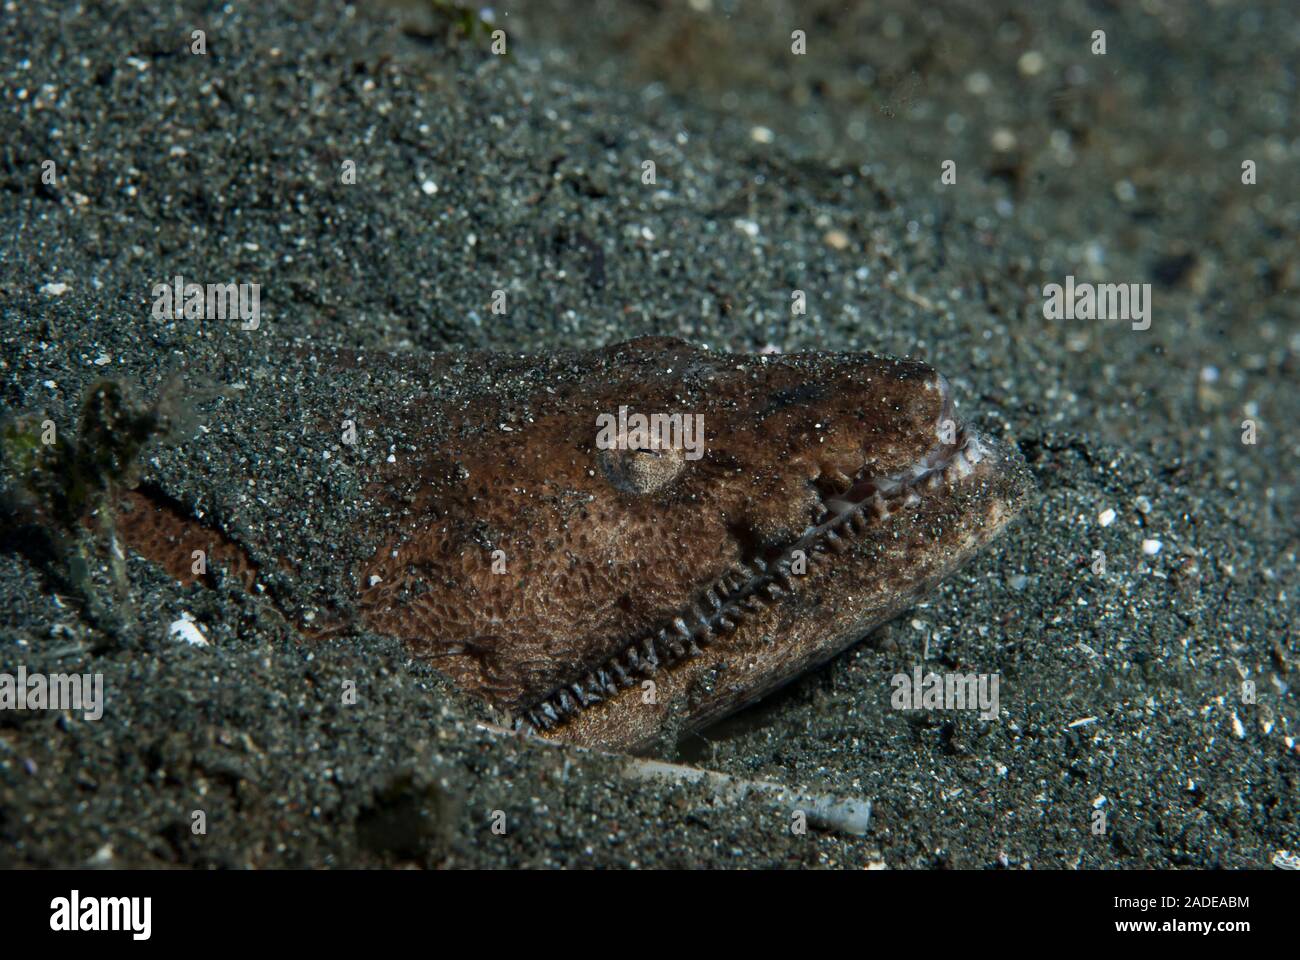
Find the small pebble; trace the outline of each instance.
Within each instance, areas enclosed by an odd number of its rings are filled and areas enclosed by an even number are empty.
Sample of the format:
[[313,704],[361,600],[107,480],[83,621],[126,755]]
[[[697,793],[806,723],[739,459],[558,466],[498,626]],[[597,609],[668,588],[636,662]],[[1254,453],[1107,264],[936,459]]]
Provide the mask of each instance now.
[[209,646],[208,642],[188,613],[183,613],[181,618],[171,623],[169,629],[169,637],[177,637],[194,646]]
[[1018,69],[1021,74],[1025,76],[1034,76],[1042,72],[1045,65],[1045,59],[1042,54],[1037,51],[1031,50],[1021,55],[1017,63]]
[[837,229],[833,229],[826,232],[823,237],[823,241],[831,248],[837,250],[844,250],[849,246],[850,242],[849,237],[842,231]]

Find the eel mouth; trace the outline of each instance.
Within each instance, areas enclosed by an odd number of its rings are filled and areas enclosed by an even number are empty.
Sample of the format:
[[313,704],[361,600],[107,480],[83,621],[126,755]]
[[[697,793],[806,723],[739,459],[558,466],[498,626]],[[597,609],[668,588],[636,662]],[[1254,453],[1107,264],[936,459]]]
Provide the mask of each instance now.
[[614,698],[645,680],[702,655],[703,651],[736,630],[737,626],[799,589],[800,576],[847,548],[898,512],[915,507],[926,498],[965,483],[989,461],[989,448],[974,430],[957,424],[943,383],[945,396],[939,423],[951,418],[955,429],[952,443],[938,442],[905,469],[885,475],[870,475],[864,467],[842,492],[822,492],[812,522],[790,543],[757,550],[712,582],[674,616],[630,642],[592,668],[523,708],[516,716],[514,726],[546,734],[564,726],[589,707]]

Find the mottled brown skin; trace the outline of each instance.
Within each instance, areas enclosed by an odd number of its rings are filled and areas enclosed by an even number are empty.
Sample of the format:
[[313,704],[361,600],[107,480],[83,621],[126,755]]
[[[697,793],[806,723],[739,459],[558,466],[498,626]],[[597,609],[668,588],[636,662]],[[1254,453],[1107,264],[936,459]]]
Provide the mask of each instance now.
[[[954,418],[943,379],[924,363],[863,355],[740,356],[709,353],[676,340],[647,338],[588,353],[539,358],[531,371],[512,361],[509,392],[488,403],[448,403],[434,395],[440,429],[425,451],[387,466],[371,492],[388,504],[381,546],[357,572],[359,618],[369,628],[400,638],[466,688],[549,737],[629,751],[702,727],[824,661],[903,609],[1000,531],[1019,509],[1029,485],[1022,463],[988,440],[969,448],[939,427]],[[674,450],[598,451],[596,418],[622,405],[638,413],[702,414],[705,453],[695,461]],[[942,467],[959,448],[984,454],[963,476],[933,474],[902,503],[909,486],[898,487],[885,511],[857,510],[806,542],[807,574],[784,573],[778,562],[852,487],[854,497],[919,462]],[[650,662],[624,653],[650,637]],[[128,542],[174,569],[177,560],[146,549],[129,534]],[[429,409],[416,404],[403,416],[434,419]],[[721,580],[722,594],[705,592]]]

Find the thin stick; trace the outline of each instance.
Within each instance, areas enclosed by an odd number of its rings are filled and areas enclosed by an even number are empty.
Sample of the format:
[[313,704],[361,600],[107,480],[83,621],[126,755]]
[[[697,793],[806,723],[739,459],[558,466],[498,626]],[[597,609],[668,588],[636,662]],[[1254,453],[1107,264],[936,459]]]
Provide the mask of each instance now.
[[[720,802],[741,803],[753,794],[773,806],[804,813],[809,824],[817,828],[861,836],[868,832],[872,808],[871,800],[839,799],[767,781],[748,780],[705,769],[595,750],[529,735],[522,737],[532,744],[571,749],[583,753],[591,753],[621,761],[623,774],[634,781],[674,784],[705,784]],[[480,722],[478,728],[494,735],[520,738],[518,733],[496,725]]]

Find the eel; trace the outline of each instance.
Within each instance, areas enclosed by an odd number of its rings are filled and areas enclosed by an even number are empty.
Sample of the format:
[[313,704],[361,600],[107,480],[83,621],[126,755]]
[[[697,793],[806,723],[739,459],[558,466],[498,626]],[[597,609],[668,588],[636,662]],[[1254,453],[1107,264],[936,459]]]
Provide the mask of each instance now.
[[[469,353],[420,358],[341,352],[324,359],[312,354],[312,377],[343,369],[389,392],[363,390],[346,400],[365,441],[351,451],[353,478],[331,530],[341,571],[335,603],[293,607],[308,635],[359,627],[393,637],[524,730],[583,746],[634,753],[705,727],[827,660],[906,609],[1007,527],[1024,506],[1034,485],[1013,447],[980,434],[958,417],[948,381],[924,362],[866,354],[729,355],[668,338],[642,338],[600,349],[539,355]],[[151,482],[131,493],[116,523],[124,544],[184,582],[194,582],[191,557],[202,548],[209,563],[249,589],[310,579],[321,567],[305,561],[272,496],[248,497],[215,487],[201,497],[165,482],[197,473],[182,448]],[[294,433],[336,436],[337,418],[295,415]],[[386,407],[362,408],[368,392],[384,393]],[[270,444],[290,431],[263,430]]]

